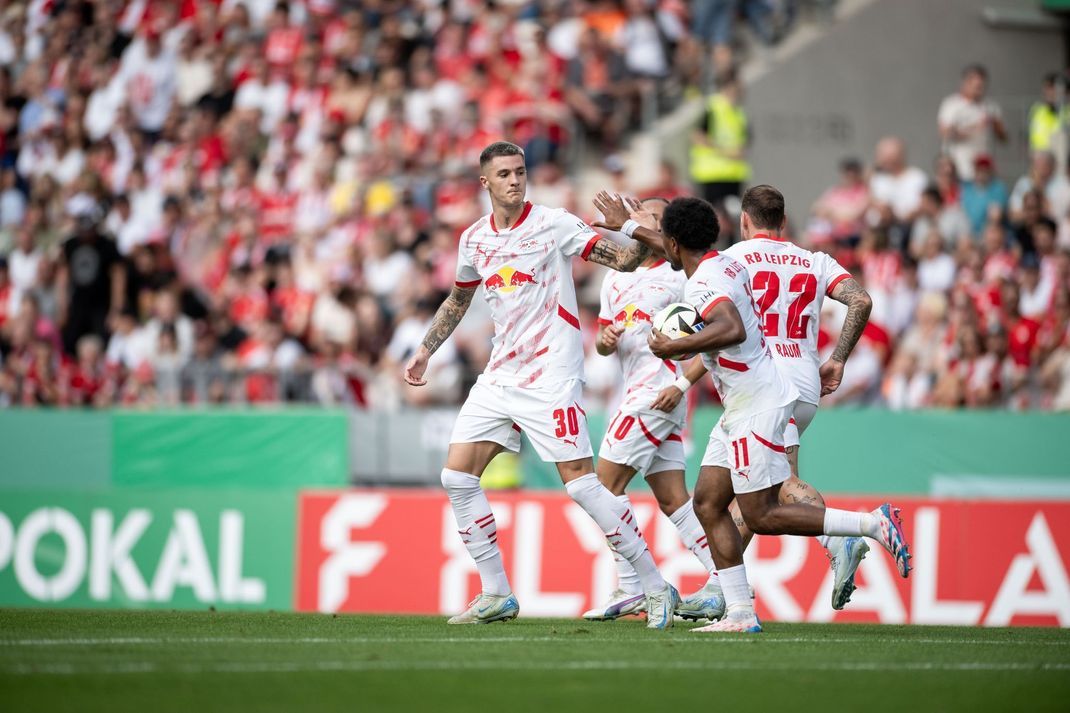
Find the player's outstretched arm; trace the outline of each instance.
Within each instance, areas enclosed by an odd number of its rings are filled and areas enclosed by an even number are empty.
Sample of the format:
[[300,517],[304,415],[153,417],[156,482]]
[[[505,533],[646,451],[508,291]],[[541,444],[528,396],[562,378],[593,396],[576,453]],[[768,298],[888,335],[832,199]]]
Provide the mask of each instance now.
[[404,371],[404,378],[407,383],[414,386],[421,386],[427,383],[423,377],[429,358],[446,340],[454,330],[466,313],[476,291],[476,287],[466,288],[455,286],[450,294],[437,311],[430,327],[421,345],[406,365]]
[[621,272],[633,272],[651,255],[650,249],[641,243],[636,243],[626,246],[622,246],[606,238],[600,238],[593,247],[587,259],[592,262],[606,266]]
[[727,298],[714,305],[705,318],[705,325],[699,332],[677,339],[670,339],[655,329],[651,329],[648,341],[651,350],[658,358],[674,358],[690,354],[708,353],[741,343],[746,339],[746,331],[741,318],[734,304]]
[[858,341],[867,323],[872,307],[872,299],[856,280],[848,278],[841,281],[833,290],[831,298],[848,306],[848,311],[844,321],[836,348],[828,360],[819,369],[822,386],[821,396],[833,393],[839,386],[843,376],[844,365]]

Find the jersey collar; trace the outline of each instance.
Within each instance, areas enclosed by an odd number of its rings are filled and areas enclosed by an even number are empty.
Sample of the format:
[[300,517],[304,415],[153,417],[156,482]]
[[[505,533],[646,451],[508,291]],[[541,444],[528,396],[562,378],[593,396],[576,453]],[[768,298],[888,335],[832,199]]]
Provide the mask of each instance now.
[[712,250],[704,255],[700,262],[700,263],[718,256],[718,251]]
[[762,239],[769,240],[777,242],[786,242],[786,239],[782,237],[776,237],[772,236],[767,233],[757,233],[752,236],[752,239]]
[[[517,220],[511,228],[507,228],[506,230],[513,230],[520,226],[523,223],[530,213],[533,207],[531,202],[526,201],[522,212]],[[490,226],[493,231],[497,233],[500,232],[496,226],[493,213],[493,211],[490,216]]]

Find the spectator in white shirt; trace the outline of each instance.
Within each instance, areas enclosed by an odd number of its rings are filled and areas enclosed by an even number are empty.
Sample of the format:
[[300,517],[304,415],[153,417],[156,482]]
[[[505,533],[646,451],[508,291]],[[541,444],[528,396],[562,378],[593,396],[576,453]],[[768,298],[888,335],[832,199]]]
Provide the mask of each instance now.
[[160,32],[153,28],[146,32],[143,41],[134,43],[124,52],[121,72],[129,103],[139,128],[151,138],[158,136],[169,114],[177,88],[176,61],[174,55],[164,49]]
[[929,181],[923,170],[906,164],[906,150],[902,140],[896,137],[885,137],[878,142],[875,153],[875,171],[870,180],[870,191],[874,205],[880,213],[882,222],[911,223],[916,216],[920,206],[921,196]]
[[1029,171],[1018,179],[1015,183],[1008,201],[1008,214],[1011,222],[1021,222],[1024,196],[1035,188],[1043,192],[1046,204],[1046,212],[1054,218],[1064,218],[1070,208],[1070,184],[1065,175],[1056,175],[1056,163],[1054,154],[1048,151],[1037,151],[1032,154]]
[[8,309],[8,314],[16,314],[20,305],[23,295],[31,292],[38,282],[40,263],[44,252],[34,244],[34,230],[29,226],[21,226],[16,235],[16,245],[8,256],[9,275],[11,288]]
[[985,98],[988,79],[987,71],[982,65],[970,65],[964,70],[959,90],[944,99],[939,108],[938,117],[939,130],[946,151],[953,159],[961,179],[965,181],[972,180],[974,171],[974,161],[978,155],[992,154],[992,135],[1002,142],[1007,141],[1007,133],[1002,118],[1000,107],[994,102]]
[[8,228],[20,224],[25,216],[27,202],[25,196],[16,186],[16,171],[10,167],[5,169],[0,177],[0,228]]
[[928,234],[923,244],[918,265],[918,279],[919,289],[923,292],[946,292],[953,286],[956,272],[956,266],[954,258],[949,254],[943,251],[943,240],[939,232],[934,229]]
[[939,234],[946,249],[954,249],[961,240],[970,238],[970,226],[967,217],[958,205],[945,205],[938,188],[930,187],[923,191],[919,214],[912,226],[909,250],[911,255],[915,257],[919,256],[927,236],[934,231]]

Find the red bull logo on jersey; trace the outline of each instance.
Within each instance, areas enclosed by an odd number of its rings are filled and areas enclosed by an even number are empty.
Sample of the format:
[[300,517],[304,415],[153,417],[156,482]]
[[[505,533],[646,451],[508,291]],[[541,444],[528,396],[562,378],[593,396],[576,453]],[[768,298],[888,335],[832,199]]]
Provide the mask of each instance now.
[[517,270],[509,266],[505,266],[498,270],[484,281],[484,288],[488,291],[499,291],[504,294],[510,293],[523,285],[532,284],[538,284],[536,280],[532,274]]
[[652,315],[642,310],[634,303],[630,303],[616,314],[614,321],[623,325],[626,329],[634,327],[644,321],[648,323],[652,322]]

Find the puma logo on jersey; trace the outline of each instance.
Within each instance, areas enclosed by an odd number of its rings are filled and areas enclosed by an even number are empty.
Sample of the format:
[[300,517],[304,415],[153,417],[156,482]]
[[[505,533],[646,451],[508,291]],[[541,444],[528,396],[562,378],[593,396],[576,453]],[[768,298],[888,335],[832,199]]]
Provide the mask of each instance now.
[[560,440],[565,443],[571,445],[576,448],[578,448],[577,439],[571,439],[562,437]]

